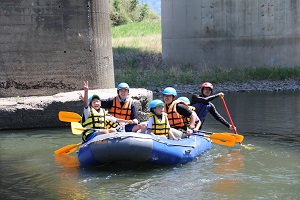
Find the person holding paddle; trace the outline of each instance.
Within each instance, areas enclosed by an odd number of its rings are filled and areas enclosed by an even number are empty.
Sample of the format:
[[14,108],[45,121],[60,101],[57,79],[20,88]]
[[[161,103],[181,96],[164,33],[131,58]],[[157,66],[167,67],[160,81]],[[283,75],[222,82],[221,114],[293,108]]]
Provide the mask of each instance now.
[[132,120],[130,120],[118,119],[112,116],[107,115],[106,111],[102,108],[101,107],[101,101],[100,97],[96,94],[92,95],[89,99],[88,96],[88,92],[89,88],[88,85],[88,81],[84,81],[84,94],[83,98],[84,104],[84,108],[83,115],[81,121],[82,126],[87,129],[82,132],[82,140],[85,142],[92,139],[93,138],[98,135],[103,134],[114,132],[118,131],[114,128],[112,128],[106,129],[106,125],[107,121],[111,121],[116,123],[121,122],[132,123]]
[[[196,113],[194,113],[189,109],[187,104],[185,102],[176,100],[177,94],[176,90],[172,87],[167,87],[163,90],[164,108],[164,112],[166,112],[168,116],[168,120],[171,127],[171,132],[173,133],[175,137],[179,137],[182,138],[187,137],[193,133],[194,131],[195,124],[197,117]],[[190,119],[190,125],[188,128],[184,122],[185,117]]]
[[218,121],[227,127],[232,130],[235,130],[236,128],[230,124],[219,114],[214,105],[211,101],[219,97],[221,98],[224,97],[224,93],[221,92],[217,94],[213,95],[211,95],[213,91],[213,85],[208,82],[204,82],[200,87],[200,94],[193,94],[191,100],[191,104],[194,108],[195,106],[195,111],[200,120],[201,120],[201,124],[200,129],[201,129],[206,117],[208,113],[208,112]]
[[[177,101],[181,101],[185,102],[188,106],[189,109],[193,112],[196,117],[195,122],[195,126],[193,130],[194,132],[198,132],[199,129],[201,125],[201,122],[199,118],[195,112],[195,107],[191,106],[190,105],[190,101],[187,97],[183,96],[177,99]],[[190,117],[184,117],[183,119],[186,126],[189,127],[190,127],[190,123],[191,119]]]
[[147,125],[146,123],[139,123],[138,119],[137,110],[132,98],[129,97],[129,84],[123,82],[117,85],[117,96],[106,99],[102,99],[101,102],[103,108],[108,109],[109,109],[109,114],[120,119],[128,120],[132,120],[133,124],[126,124],[125,126],[125,130],[123,131],[130,132],[138,132],[143,133],[146,131]]

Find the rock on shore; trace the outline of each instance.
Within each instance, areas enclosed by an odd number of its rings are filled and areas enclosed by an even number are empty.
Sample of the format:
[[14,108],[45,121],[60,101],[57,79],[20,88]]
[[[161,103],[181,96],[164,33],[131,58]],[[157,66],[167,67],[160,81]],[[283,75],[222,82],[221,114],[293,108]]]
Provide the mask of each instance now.
[[[74,92],[59,93],[52,96],[40,96],[20,97],[0,98],[0,114],[1,118],[0,123],[0,130],[11,129],[41,128],[59,127],[66,126],[70,126],[70,123],[62,122],[58,120],[58,111],[69,111],[81,114],[83,110],[83,103],[78,97],[78,93],[83,91],[72,91]],[[153,96],[152,92],[143,88],[130,88],[130,94],[134,101],[138,109],[138,113],[140,117],[140,121],[146,119],[149,101],[151,101]],[[116,88],[112,89],[89,90],[89,94],[99,94],[101,98],[105,98],[114,97],[117,93]]]
[[[255,91],[264,92],[269,92],[290,91],[299,91],[300,89],[300,80],[296,80],[292,79],[291,80],[277,81],[251,81],[243,83],[234,83],[230,82],[224,83],[213,83],[214,87],[214,93],[221,92],[251,92]],[[175,88],[179,94],[189,94],[198,93],[200,84],[202,83],[199,83],[199,85],[176,85],[170,86]],[[157,94],[161,93],[166,86],[163,86],[159,87],[147,87],[148,90],[152,90],[154,94]]]

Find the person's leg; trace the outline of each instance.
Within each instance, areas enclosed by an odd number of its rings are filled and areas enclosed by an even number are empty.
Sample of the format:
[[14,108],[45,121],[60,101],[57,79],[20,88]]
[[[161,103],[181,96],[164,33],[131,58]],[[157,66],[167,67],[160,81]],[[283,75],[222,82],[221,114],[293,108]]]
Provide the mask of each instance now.
[[114,128],[111,128],[107,130],[109,131],[107,132],[112,133],[116,132],[118,131]]
[[134,126],[133,125],[132,132],[145,133],[147,128],[147,123],[143,123],[145,122],[138,124]]
[[170,130],[176,138],[183,138],[184,137],[184,133],[182,131],[172,128]]

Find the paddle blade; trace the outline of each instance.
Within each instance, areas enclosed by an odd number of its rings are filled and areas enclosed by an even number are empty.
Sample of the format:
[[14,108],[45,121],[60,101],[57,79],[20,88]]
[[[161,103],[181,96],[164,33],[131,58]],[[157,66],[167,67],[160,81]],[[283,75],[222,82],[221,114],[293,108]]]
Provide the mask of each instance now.
[[84,129],[85,130],[85,128],[83,128],[81,124],[78,122],[71,122],[71,129],[73,134],[76,135],[81,135]]
[[214,139],[211,139],[212,141],[213,142],[220,145],[227,146],[235,146],[235,142],[236,144],[235,140],[230,141],[226,141]]
[[205,137],[207,137],[211,139],[214,143],[219,144],[225,146],[234,146],[236,142],[236,141],[235,137],[234,137],[230,135],[223,134],[217,133],[215,133],[211,135],[205,135]]
[[59,116],[59,120],[65,122],[79,122],[81,120],[81,116],[78,114],[73,112],[61,111],[60,111],[58,115]]
[[71,144],[63,147],[59,149],[54,152],[56,155],[64,155],[69,154],[75,151],[82,143],[77,143],[79,144]]
[[239,134],[235,134],[227,132],[224,132],[219,134],[224,134],[229,135],[235,137],[237,143],[238,142],[240,143],[243,142],[244,136]]
[[235,134],[229,134],[234,137],[235,137],[236,141],[237,142],[242,143],[244,138],[244,136],[243,135]]

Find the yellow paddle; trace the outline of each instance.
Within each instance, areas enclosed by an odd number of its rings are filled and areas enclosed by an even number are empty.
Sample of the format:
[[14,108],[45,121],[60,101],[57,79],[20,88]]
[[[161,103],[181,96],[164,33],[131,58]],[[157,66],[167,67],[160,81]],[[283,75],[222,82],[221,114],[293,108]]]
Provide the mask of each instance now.
[[[217,133],[220,134],[224,134],[229,135],[235,137],[237,143],[238,141],[239,143],[243,141],[244,137],[243,135],[235,134],[227,132],[223,132],[221,133]],[[215,133],[201,130],[201,132],[209,134],[217,134]]]
[[65,122],[79,122],[81,120],[81,116],[78,114],[74,112],[60,111],[58,115],[59,116],[59,120]]
[[71,144],[63,147],[59,149],[54,152],[56,155],[66,155],[71,153],[75,151],[82,143],[81,142],[77,144]]
[[84,129],[85,130],[98,130],[96,129],[90,128],[86,128],[82,127],[82,125],[78,122],[71,122],[71,129],[73,134],[76,135],[81,135]]
[[236,141],[235,137],[234,137],[230,135],[215,133],[211,135],[204,135],[204,137],[210,138],[212,141],[213,142],[220,145],[227,146],[235,146]]

